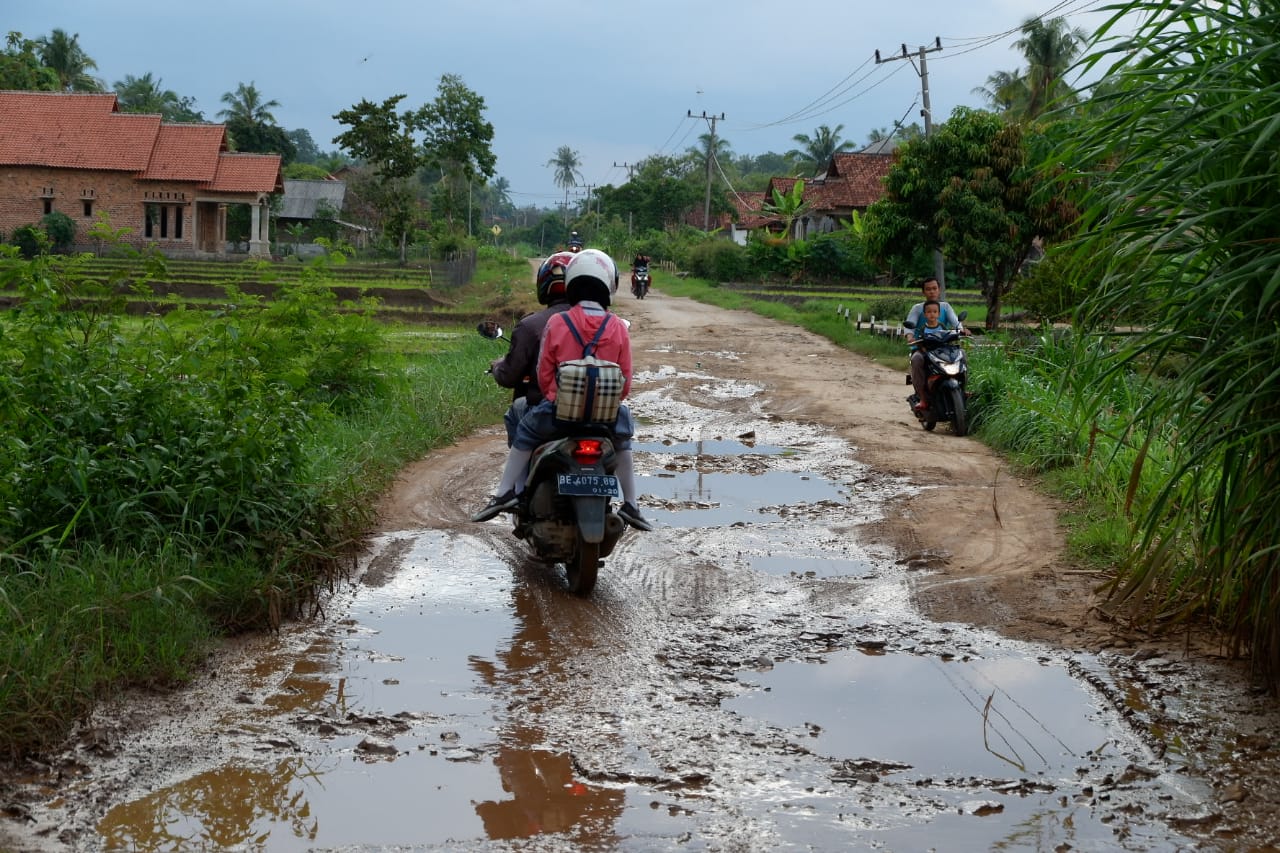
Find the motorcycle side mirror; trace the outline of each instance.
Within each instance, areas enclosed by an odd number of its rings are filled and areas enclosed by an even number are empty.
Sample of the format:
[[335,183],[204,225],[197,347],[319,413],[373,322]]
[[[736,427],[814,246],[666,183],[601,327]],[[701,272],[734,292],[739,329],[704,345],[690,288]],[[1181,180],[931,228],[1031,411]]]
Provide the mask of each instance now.
[[905,329],[913,330],[916,326],[915,322],[908,320],[904,320],[902,324]]
[[962,322],[967,318],[968,311],[963,309],[958,315],[958,319]]
[[503,337],[503,331],[500,325],[494,320],[483,320],[477,326],[477,332],[482,336],[489,339],[499,339]]

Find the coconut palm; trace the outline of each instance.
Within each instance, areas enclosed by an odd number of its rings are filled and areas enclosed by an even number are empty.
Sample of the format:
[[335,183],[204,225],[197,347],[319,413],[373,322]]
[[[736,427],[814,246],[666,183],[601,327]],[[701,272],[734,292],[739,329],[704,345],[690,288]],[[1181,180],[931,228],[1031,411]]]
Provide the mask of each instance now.
[[163,88],[162,81],[149,72],[140,77],[127,74],[123,80],[115,82],[113,88],[117,95],[121,111],[131,113],[148,113],[161,115],[168,121],[178,122],[203,121],[202,116],[194,108],[192,99],[180,97],[174,91]]
[[[1280,207],[1275,202],[1275,152],[1280,149],[1280,66],[1274,59],[1280,7],[1243,0],[1198,4],[1129,0],[1096,35],[1098,46],[1088,65],[1112,64],[1088,116],[1072,128],[1068,161],[1092,186],[1075,254],[1095,288],[1078,315],[1085,329],[1109,326],[1117,317],[1137,319],[1141,330],[1081,361],[1081,372],[1098,366],[1147,378],[1145,403],[1130,421],[1103,431],[1128,438],[1135,459],[1129,490],[1144,477],[1156,480],[1155,494],[1136,519],[1137,552],[1114,588],[1118,597],[1151,605],[1151,612],[1165,618],[1206,614],[1228,631],[1275,687],[1280,681],[1280,374],[1280,242]],[[1112,51],[1104,49],[1111,30],[1136,19],[1143,24]],[[1088,412],[1105,426],[1109,400],[1091,399]],[[1164,441],[1171,459],[1157,466],[1147,443]]]
[[1008,115],[1025,115],[1030,98],[1027,75],[1016,71],[998,71],[988,76],[985,86],[975,87],[971,93],[984,97],[993,111]]
[[802,146],[798,149],[793,149],[788,153],[801,169],[806,169],[811,173],[816,173],[825,169],[835,153],[853,149],[856,145],[851,141],[840,139],[840,134],[844,127],[842,123],[833,129],[826,125],[818,126],[812,137],[802,133],[793,136],[793,140]]
[[546,165],[554,168],[554,183],[565,191],[564,212],[566,226],[568,222],[568,198],[569,192],[582,178],[579,168],[581,164],[579,153],[568,146],[564,145],[557,148],[555,155],[548,161]]
[[1033,18],[1026,21],[1022,27],[1023,37],[1016,41],[1013,46],[1022,51],[1028,63],[1026,78],[1027,98],[1023,118],[1035,118],[1041,115],[1051,104],[1071,97],[1071,91],[1064,76],[1078,55],[1087,38],[1086,34],[1081,28],[1069,29],[1064,18],[1045,19]]
[[251,125],[276,125],[276,120],[270,109],[282,106],[279,102],[274,100],[265,100],[252,81],[248,84],[239,83],[235,92],[226,92],[221,97],[222,103],[227,104],[227,108],[219,111],[218,116],[225,119],[230,123],[243,123]]
[[68,92],[100,92],[104,88],[102,82],[87,72],[97,69],[97,63],[83,51],[78,41],[78,34],[69,35],[63,29],[54,29],[49,36],[36,39],[36,47],[42,64],[51,69],[57,74],[61,89]]

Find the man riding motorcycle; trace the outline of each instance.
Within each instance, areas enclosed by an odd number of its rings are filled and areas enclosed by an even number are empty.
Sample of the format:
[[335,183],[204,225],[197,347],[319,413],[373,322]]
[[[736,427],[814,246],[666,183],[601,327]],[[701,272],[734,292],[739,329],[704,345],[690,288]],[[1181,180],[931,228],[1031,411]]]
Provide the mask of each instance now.
[[536,290],[538,303],[547,307],[522,317],[511,333],[509,350],[503,358],[491,362],[490,371],[499,386],[513,389],[513,400],[504,417],[509,448],[513,442],[517,425],[527,409],[536,405],[544,398],[536,377],[537,360],[543,331],[550,317],[569,308],[564,278],[565,268],[573,257],[568,251],[551,255],[541,264],[536,277]]
[[[915,328],[924,324],[923,310],[925,303],[931,301],[938,302],[940,310],[940,321],[945,328],[959,329],[964,336],[970,334],[963,326],[960,319],[948,303],[939,301],[941,288],[937,278],[929,277],[920,282],[924,301],[916,304],[911,308],[906,319]],[[915,405],[916,411],[922,411],[928,407],[928,391],[925,367],[926,363],[923,347],[913,346],[910,357],[910,373],[913,387],[919,402]]]

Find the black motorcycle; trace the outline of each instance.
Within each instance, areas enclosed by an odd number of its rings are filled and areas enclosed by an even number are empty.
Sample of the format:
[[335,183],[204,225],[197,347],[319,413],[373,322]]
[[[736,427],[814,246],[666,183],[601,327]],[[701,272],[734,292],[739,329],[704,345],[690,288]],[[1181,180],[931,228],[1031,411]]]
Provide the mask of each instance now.
[[643,300],[647,295],[650,285],[650,274],[647,266],[638,266],[633,269],[631,279],[632,283],[631,288],[633,295],[638,299]]
[[[514,512],[514,535],[528,543],[535,557],[549,564],[564,564],[568,590],[582,596],[590,595],[595,586],[601,561],[611,553],[627,524],[616,514],[614,501],[621,502],[621,487],[615,472],[615,454],[611,431],[606,425],[580,425],[572,434],[550,440],[534,450],[521,499]],[[502,339],[502,328],[491,322],[479,324],[478,331],[486,338]]]
[[[964,333],[958,330],[950,330],[940,336],[926,336],[915,343],[925,353],[925,370],[929,405],[922,409],[917,407],[920,398],[914,392],[906,399],[925,430],[933,430],[939,421],[949,422],[953,433],[958,436],[965,436],[969,428],[967,379],[968,373],[967,359],[961,343]],[[904,328],[913,329],[915,324],[904,322]],[[909,372],[906,377],[906,384],[913,384]]]

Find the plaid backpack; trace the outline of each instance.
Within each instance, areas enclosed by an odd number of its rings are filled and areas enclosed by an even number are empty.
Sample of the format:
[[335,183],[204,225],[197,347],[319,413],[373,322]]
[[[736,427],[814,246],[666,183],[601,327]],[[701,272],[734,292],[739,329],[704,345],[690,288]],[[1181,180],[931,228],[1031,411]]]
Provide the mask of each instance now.
[[558,366],[556,375],[557,389],[555,404],[555,420],[575,424],[612,424],[616,422],[625,384],[625,376],[618,364],[596,358],[592,354],[611,316],[607,314],[590,343],[585,343],[570,318],[568,311],[560,314],[575,339],[583,348],[583,358],[563,362]]

